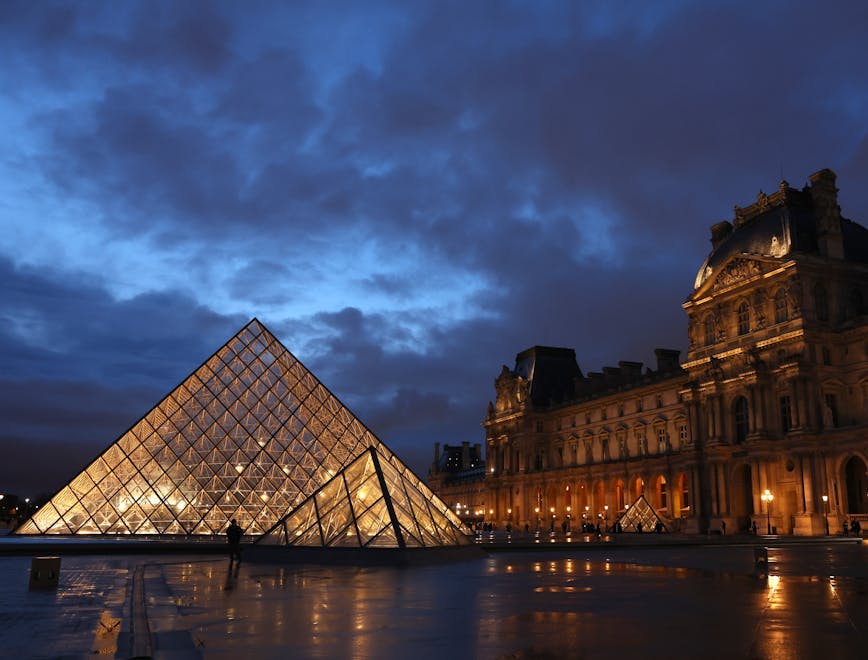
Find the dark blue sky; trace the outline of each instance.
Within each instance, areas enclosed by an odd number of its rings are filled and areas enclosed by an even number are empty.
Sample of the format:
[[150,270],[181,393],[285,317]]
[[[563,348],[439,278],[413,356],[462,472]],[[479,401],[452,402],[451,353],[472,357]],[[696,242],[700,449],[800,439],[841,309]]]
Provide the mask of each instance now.
[[57,489],[251,318],[256,315],[377,434],[424,477],[436,442],[483,442],[481,423],[500,367],[533,343],[574,347],[585,373],[624,359],[652,362],[654,347],[685,348],[686,319],[680,306],[709,247],[708,228],[785,179],[797,187],[823,166],[837,171],[844,216],[868,222],[868,4],[861,2],[318,2],[302,3],[236,2],[7,2],[0,3],[0,228],[0,492],[33,493]]

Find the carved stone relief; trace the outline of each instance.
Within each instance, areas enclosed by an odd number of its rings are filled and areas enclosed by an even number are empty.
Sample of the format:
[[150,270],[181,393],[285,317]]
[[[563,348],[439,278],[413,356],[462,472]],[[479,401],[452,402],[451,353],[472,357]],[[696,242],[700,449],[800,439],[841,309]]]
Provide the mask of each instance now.
[[712,289],[717,290],[746,280],[754,276],[762,274],[762,269],[757,262],[743,259],[736,259],[729,263],[723,271],[719,273],[714,282]]

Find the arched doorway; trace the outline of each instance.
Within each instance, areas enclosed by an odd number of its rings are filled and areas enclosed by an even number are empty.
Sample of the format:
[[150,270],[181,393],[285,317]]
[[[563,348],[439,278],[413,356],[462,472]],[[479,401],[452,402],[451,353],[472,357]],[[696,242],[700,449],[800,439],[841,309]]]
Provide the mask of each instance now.
[[734,468],[732,475],[732,487],[730,493],[732,500],[731,512],[735,517],[739,531],[747,531],[750,527],[754,513],[753,498],[753,485],[752,470],[749,464],[743,464]]
[[654,498],[653,506],[659,511],[668,512],[670,504],[669,484],[667,482],[666,477],[659,474],[654,483]]
[[673,502],[673,516],[678,517],[683,517],[689,515],[690,507],[690,495],[689,488],[690,482],[688,473],[680,473],[676,478],[676,485],[672,492]]
[[615,484],[615,510],[618,512],[624,511],[625,507],[624,486],[623,480],[618,479]]
[[847,513],[852,514],[863,514],[868,513],[868,470],[864,461],[859,456],[853,456],[846,462],[844,470],[846,487]]
[[644,494],[645,486],[644,480],[640,477],[636,477],[633,482],[631,496],[632,494],[632,499],[631,503],[637,499],[638,499],[640,495]]

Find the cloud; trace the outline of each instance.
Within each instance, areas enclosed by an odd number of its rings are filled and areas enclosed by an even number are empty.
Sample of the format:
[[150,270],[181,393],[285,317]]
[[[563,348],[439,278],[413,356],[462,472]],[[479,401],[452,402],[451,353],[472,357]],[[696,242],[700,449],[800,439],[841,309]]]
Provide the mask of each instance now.
[[[806,3],[793,13],[787,3],[673,3],[474,3],[262,4],[255,13],[230,3],[137,3],[118,5],[5,3],[0,9],[0,39],[11,46],[0,80],[10,92],[0,102],[0,115],[13,129],[0,136],[0,275],[3,279],[0,349],[10,389],[22,382],[36,398],[44,381],[46,410],[90,438],[121,422],[92,400],[103,397],[127,412],[148,391],[165,392],[253,316],[258,316],[379,435],[424,473],[433,442],[480,441],[480,422],[501,364],[535,343],[573,347],[585,372],[625,359],[651,361],[654,347],[686,347],[686,321],[681,304],[709,247],[708,228],[786,177],[795,187],[822,166],[838,170],[843,213],[859,222],[868,219],[868,123],[868,44],[861,33],[868,16],[864,2]],[[3,442],[47,442],[61,432],[24,415]],[[64,383],[80,415],[71,417]]]

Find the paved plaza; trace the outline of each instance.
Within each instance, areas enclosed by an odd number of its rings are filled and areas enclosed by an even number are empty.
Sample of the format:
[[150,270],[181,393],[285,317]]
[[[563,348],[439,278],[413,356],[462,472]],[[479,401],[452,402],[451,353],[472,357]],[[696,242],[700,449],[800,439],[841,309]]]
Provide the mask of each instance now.
[[868,545],[816,542],[770,546],[768,580],[753,575],[755,539],[733,539],[724,544],[692,546],[650,545],[631,547],[581,546],[492,552],[487,557],[438,565],[401,568],[259,564],[248,560],[230,570],[228,559],[203,556],[64,557],[57,591],[28,591],[29,557],[0,557],[0,635],[3,657],[67,658],[114,654],[121,659],[138,654],[159,658],[451,658],[610,658],[615,657],[718,658],[864,658],[868,650]]

